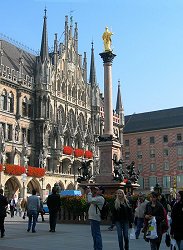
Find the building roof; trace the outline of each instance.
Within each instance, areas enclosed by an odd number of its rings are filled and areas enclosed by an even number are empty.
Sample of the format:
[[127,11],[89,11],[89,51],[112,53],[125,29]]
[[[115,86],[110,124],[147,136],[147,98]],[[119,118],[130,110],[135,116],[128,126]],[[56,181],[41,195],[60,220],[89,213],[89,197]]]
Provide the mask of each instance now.
[[176,108],[168,109],[143,113],[129,115],[125,117],[125,121],[124,134],[138,132],[149,131],[163,129],[181,127],[183,127],[183,107],[178,107]]
[[14,69],[16,73],[16,71],[19,71],[19,61],[21,55],[23,59],[23,71],[24,75],[29,75],[27,76],[33,77],[35,72],[36,58],[37,57],[27,52],[4,40],[1,40],[2,44],[3,55],[2,58],[2,64],[10,68],[11,69],[9,70]]

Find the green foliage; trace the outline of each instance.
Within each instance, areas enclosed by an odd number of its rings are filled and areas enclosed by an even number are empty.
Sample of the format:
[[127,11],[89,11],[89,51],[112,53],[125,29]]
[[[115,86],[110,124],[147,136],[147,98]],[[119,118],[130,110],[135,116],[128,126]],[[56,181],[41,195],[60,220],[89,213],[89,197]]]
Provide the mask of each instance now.
[[87,204],[85,196],[63,196],[65,197],[61,197],[61,204],[62,208],[63,208],[68,211],[73,213],[78,214],[85,212],[89,211],[88,210],[88,204]]
[[[72,213],[77,214],[83,213],[88,211],[89,205],[86,200],[86,196],[63,196],[65,197],[61,197],[61,207],[66,210]],[[106,201],[109,203],[110,209],[114,204],[114,197],[112,196],[105,196]]]

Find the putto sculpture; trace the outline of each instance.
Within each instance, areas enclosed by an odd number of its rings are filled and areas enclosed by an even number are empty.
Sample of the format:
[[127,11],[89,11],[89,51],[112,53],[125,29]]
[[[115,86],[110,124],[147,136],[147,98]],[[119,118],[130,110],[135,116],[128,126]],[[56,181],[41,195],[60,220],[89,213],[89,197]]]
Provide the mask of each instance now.
[[114,172],[113,170],[114,176],[114,180],[122,182],[122,181],[126,180],[128,183],[135,184],[138,182],[138,178],[139,178],[140,173],[139,169],[136,173],[135,168],[135,162],[133,161],[128,165],[127,165],[125,170],[123,170],[123,163],[124,163],[122,159],[117,160],[117,158],[115,155],[113,160],[114,162]]
[[92,177],[91,173],[90,169],[91,170],[90,164],[94,161],[92,160],[88,160],[90,161],[86,161],[82,162],[82,166],[78,168],[79,175],[77,179],[77,182],[80,183],[83,181],[87,181],[90,180],[91,176]]

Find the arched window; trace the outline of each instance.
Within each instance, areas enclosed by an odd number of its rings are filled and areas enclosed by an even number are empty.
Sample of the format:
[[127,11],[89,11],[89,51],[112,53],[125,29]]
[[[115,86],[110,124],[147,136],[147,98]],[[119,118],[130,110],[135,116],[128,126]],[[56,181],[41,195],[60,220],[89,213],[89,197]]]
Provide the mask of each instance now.
[[11,112],[12,114],[14,111],[14,96],[12,92],[10,92],[8,96],[7,111]]
[[28,111],[27,113],[28,109],[27,97],[24,97],[22,103],[22,116],[27,116],[27,115]]
[[2,110],[7,110],[7,91],[4,89],[1,95],[1,106]]

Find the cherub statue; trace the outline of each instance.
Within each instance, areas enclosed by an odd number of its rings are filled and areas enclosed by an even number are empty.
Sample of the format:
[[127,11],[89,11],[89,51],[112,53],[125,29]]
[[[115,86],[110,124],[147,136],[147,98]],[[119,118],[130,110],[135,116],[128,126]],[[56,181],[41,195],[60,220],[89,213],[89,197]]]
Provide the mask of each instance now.
[[111,46],[112,43],[111,36],[114,34],[108,30],[108,26],[107,28],[106,26],[105,31],[102,36],[102,38],[104,42],[104,50],[107,51],[112,51]]

